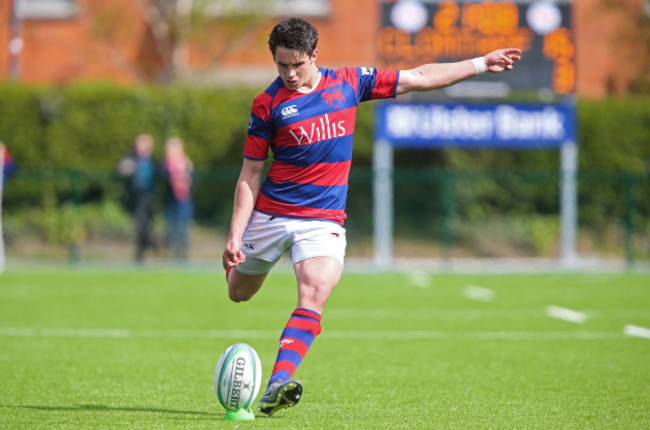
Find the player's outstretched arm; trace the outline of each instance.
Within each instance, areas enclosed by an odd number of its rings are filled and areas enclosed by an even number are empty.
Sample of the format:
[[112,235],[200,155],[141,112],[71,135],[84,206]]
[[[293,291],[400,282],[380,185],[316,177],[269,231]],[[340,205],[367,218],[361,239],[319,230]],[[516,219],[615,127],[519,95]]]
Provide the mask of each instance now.
[[468,60],[452,63],[433,63],[406,70],[401,70],[396,94],[402,94],[415,91],[421,92],[434,90],[450,86],[474,76],[481,72],[486,71],[496,73],[513,69],[514,64],[521,59],[522,51],[517,48],[508,48],[492,51],[480,59]]
[[245,256],[241,250],[242,242],[242,238],[259,193],[261,180],[265,161],[253,160],[245,158],[236,187],[230,233],[222,257],[225,264],[229,267],[237,266],[245,261]]

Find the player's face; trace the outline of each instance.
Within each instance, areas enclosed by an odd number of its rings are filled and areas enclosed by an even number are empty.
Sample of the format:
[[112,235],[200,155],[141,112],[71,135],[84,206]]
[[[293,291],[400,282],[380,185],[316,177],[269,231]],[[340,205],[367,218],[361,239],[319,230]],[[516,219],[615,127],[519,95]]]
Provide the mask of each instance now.
[[317,49],[310,55],[278,46],[276,49],[274,58],[278,72],[287,89],[294,91],[300,89],[306,90],[312,88],[316,83],[318,76],[318,69],[315,64],[317,56]]

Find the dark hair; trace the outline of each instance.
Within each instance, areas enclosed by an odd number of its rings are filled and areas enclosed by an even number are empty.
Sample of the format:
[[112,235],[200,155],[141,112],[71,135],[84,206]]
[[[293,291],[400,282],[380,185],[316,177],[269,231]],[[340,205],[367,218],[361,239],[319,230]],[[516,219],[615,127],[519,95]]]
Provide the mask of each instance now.
[[289,50],[293,50],[310,55],[315,51],[318,41],[318,32],[315,27],[305,20],[299,18],[291,17],[280,22],[274,27],[269,36],[268,44],[274,58],[276,49],[279,46]]

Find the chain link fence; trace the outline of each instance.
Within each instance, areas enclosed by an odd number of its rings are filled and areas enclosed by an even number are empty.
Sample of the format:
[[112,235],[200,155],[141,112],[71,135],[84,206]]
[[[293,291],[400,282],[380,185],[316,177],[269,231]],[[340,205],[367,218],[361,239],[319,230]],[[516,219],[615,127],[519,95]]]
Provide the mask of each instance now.
[[[510,258],[522,259],[559,258],[559,173],[555,170],[480,170],[476,171],[396,168],[394,174],[394,250],[396,258],[448,259],[452,260]],[[134,250],[134,225],[126,203],[125,185],[115,172],[106,170],[86,171],[66,169],[22,169],[5,183],[2,217],[7,261],[91,263],[132,261]],[[578,174],[578,224],[577,253],[582,256],[592,256],[623,261],[631,264],[650,261],[650,175],[628,171],[583,171]],[[218,262],[228,233],[238,167],[198,170],[194,176],[193,198],[195,207],[187,263]],[[367,168],[354,168],[351,173],[348,197],[348,257],[366,259],[373,258],[373,223],[372,170]],[[150,261],[166,262],[174,259],[166,253],[163,239],[165,228],[163,186],[158,186],[154,209],[154,235],[159,238],[159,247],[148,256]]]

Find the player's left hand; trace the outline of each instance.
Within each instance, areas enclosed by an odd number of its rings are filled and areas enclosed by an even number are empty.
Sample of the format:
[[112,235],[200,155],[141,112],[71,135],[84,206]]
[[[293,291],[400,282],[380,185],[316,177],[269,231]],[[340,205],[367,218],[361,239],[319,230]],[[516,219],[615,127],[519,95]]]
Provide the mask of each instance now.
[[504,49],[499,49],[491,52],[484,57],[488,71],[496,73],[506,70],[513,70],[514,64],[522,58],[522,51],[517,48],[506,48]]

